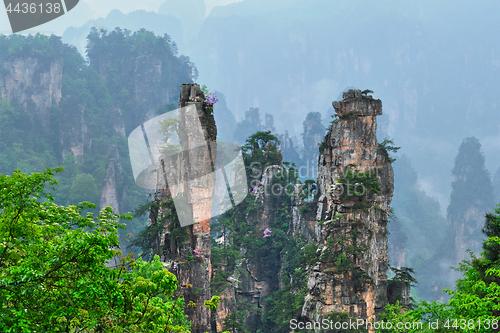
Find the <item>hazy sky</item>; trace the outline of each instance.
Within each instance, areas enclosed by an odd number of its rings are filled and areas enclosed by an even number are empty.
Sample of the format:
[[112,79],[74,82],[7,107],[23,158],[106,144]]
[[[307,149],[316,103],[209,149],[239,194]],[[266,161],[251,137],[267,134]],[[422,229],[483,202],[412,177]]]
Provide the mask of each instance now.
[[[82,25],[87,21],[92,19],[96,19],[100,17],[106,17],[111,10],[117,9],[124,13],[128,13],[137,10],[157,11],[161,5],[165,0],[143,0],[139,1],[133,0],[80,0],[78,6],[70,12],[72,15],[64,20],[62,17],[57,19],[58,22],[50,22],[44,25],[25,31],[24,34],[29,33],[36,33],[38,32],[48,34],[54,33],[60,36],[69,25],[73,25],[77,26]],[[11,34],[12,32],[4,6],[0,6],[0,34]],[[206,7],[207,16],[214,7],[242,1],[243,0],[204,0]],[[81,13],[85,13],[83,18]]]
[[160,6],[165,0],[143,0],[139,1],[131,0],[108,0],[104,1],[100,0],[80,0],[80,2],[84,2],[88,4],[92,10],[96,13],[96,18],[101,17],[105,17],[112,9],[117,9],[125,13],[141,9],[151,11],[157,11]]
[[[108,0],[104,1],[100,0],[80,0],[87,3],[91,8],[96,13],[97,17],[105,17],[110,11],[114,9],[118,9],[124,13],[127,13],[136,10],[142,9],[150,11],[157,11],[160,6],[165,0],[144,0],[140,1],[132,0]],[[213,7],[221,5],[226,5],[231,3],[243,1],[241,0],[205,0],[207,15],[211,11]]]

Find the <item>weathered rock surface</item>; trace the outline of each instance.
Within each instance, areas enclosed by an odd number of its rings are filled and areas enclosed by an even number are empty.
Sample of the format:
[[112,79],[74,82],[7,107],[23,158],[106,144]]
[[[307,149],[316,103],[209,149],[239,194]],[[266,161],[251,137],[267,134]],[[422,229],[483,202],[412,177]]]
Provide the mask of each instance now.
[[[318,249],[321,253],[320,259],[310,273],[307,284],[309,291],[302,310],[302,316],[311,320],[320,320],[332,312],[346,312],[352,317],[370,320],[376,318],[387,302],[387,277],[388,261],[387,238],[387,220],[394,187],[393,170],[387,152],[379,147],[376,136],[376,116],[382,114],[382,102],[363,96],[359,90],[351,90],[343,95],[344,100],[332,103],[340,119],[333,122],[324,140],[318,168],[316,221],[319,222]],[[340,179],[345,179],[343,184],[339,183]],[[348,170],[352,172],[349,177]]]
[[42,64],[39,59],[33,58],[17,58],[10,61],[5,61],[4,66],[8,74],[0,76],[0,85],[1,97],[10,101],[16,100],[20,102],[27,111],[31,107],[29,103],[33,103],[33,110],[38,117],[43,127],[48,127],[50,118],[50,111],[53,104],[58,105],[62,97],[62,83],[63,59],[55,59],[48,64]]

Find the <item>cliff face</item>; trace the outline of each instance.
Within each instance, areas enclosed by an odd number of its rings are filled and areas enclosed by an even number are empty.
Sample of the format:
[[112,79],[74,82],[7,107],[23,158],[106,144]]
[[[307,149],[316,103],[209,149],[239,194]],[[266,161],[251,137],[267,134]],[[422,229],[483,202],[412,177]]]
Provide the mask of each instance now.
[[320,149],[317,187],[318,185],[316,219],[319,225],[318,238],[318,248],[319,260],[308,275],[308,291],[302,311],[302,316],[311,320],[320,320],[332,312],[344,312],[353,317],[371,320],[387,303],[387,278],[388,260],[387,237],[387,220],[394,187],[393,170],[386,151],[379,147],[376,136],[376,116],[382,114],[382,102],[367,96],[363,96],[359,90],[350,90],[342,95],[344,100],[332,103],[339,118],[333,122]]
[[44,127],[49,126],[50,115],[50,111],[53,104],[58,105],[62,97],[62,83],[63,59],[55,59],[48,64],[41,64],[39,59],[33,58],[18,58],[4,62],[4,67],[6,71],[6,75],[0,76],[0,85],[1,97],[10,101],[16,100],[21,103],[25,109],[31,109],[30,111],[35,112]]
[[[87,118],[85,104],[75,96],[66,95],[66,106],[61,104],[64,59],[54,59],[49,62],[35,58],[15,58],[4,63],[4,73],[0,78],[0,84],[1,98],[20,104],[46,132],[52,132],[58,138],[61,156],[62,160],[70,151],[80,165],[84,164],[84,154],[92,147],[92,138],[89,132],[89,122]],[[111,146],[107,156],[110,160],[106,173],[105,184],[101,191],[101,209],[109,204],[119,213],[119,202],[124,193],[117,194],[115,176],[121,176],[121,168],[116,147]],[[115,106],[110,110],[116,120],[114,124],[114,135],[125,135],[123,120],[120,109]],[[61,107],[61,114],[52,113],[53,106]],[[51,124],[51,120],[56,122],[58,124]]]
[[[262,248],[249,255],[252,250],[248,248],[241,248],[242,253],[241,270],[244,272],[236,277],[242,282],[239,285],[238,293],[241,297],[240,302],[266,313],[269,309],[265,299],[273,294],[272,293],[279,289],[280,279],[280,275],[275,272],[279,271],[280,267],[269,267],[269,262],[280,262],[279,257],[274,258],[268,248]],[[263,171],[256,192],[261,193],[255,200],[257,209],[248,213],[246,223],[251,226],[262,232],[267,228],[271,228],[272,223],[276,218],[278,213],[278,204],[276,196],[272,191],[273,178],[283,170],[280,165],[266,167]],[[247,324],[254,323],[259,321],[259,313],[256,311],[251,311],[246,319]]]
[[118,189],[123,187],[123,182],[122,167],[119,158],[119,153],[116,146],[113,145],[109,147],[108,152],[109,163],[106,171],[106,175],[104,185],[101,191],[100,209],[103,209],[109,205],[113,208],[113,212],[120,214],[120,206],[122,206],[126,196],[125,191],[119,191]]

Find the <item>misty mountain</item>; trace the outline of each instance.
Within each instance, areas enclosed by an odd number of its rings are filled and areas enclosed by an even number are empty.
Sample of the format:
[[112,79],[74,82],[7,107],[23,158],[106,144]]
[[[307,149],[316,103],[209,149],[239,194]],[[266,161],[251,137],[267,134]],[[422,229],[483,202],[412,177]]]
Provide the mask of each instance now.
[[382,4],[371,1],[276,1],[270,2],[254,0],[214,8],[202,26],[198,38],[188,53],[200,72],[199,80],[226,94],[229,109],[239,118],[251,107],[259,107],[263,113],[272,113],[275,117],[277,130],[282,133],[287,129],[293,134],[300,134],[302,122],[308,112],[323,112],[331,107],[331,93],[337,94],[348,86],[372,89],[384,102],[384,110],[390,119],[386,131],[412,160],[415,168],[421,176],[419,186],[438,199],[442,207],[446,207],[450,189],[453,150],[464,136],[476,136],[483,144],[485,154],[489,156],[487,168],[497,168],[500,162],[500,152],[498,132],[498,105],[500,62],[500,43],[493,32],[500,28],[495,14],[500,4],[491,0],[477,5],[464,1],[440,3],[425,1],[406,3],[391,1]]
[[86,38],[90,32],[91,28],[102,29],[111,31],[118,27],[122,29],[126,29],[134,31],[144,29],[151,31],[157,35],[164,35],[165,33],[172,37],[173,41],[178,43],[183,40],[183,33],[180,21],[173,16],[159,14],[142,10],[132,12],[127,15],[118,10],[112,10],[107,17],[89,21],[85,24],[79,27],[71,26],[66,29],[62,36],[63,42],[76,46],[81,54],[85,56],[85,48],[87,44]]

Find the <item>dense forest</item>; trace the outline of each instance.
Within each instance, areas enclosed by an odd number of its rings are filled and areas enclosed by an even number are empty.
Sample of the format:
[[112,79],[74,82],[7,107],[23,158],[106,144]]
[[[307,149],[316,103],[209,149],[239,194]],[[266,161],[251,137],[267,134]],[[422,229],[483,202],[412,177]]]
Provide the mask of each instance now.
[[[2,98],[0,106],[0,172],[8,175],[18,168],[27,173],[44,170],[46,166],[52,167],[63,165],[66,172],[57,175],[58,184],[54,202],[64,205],[75,204],[85,200],[101,206],[101,189],[105,186],[106,174],[111,159],[115,158],[120,170],[116,185],[121,212],[132,211],[145,201],[146,195],[135,183],[130,165],[126,134],[142,123],[145,119],[175,107],[179,87],[182,82],[190,82],[192,73],[196,72],[194,65],[185,56],[177,56],[176,47],[168,35],[158,37],[145,30],[134,32],[118,29],[110,32],[93,30],[89,34],[88,56],[90,64],[73,47],[63,43],[59,37],[39,35],[25,37],[20,35],[0,36],[0,64],[4,75],[10,75],[7,64],[22,60],[34,59],[37,63],[37,71],[42,72],[50,69],[51,65],[58,60],[63,62],[61,90],[62,97],[58,105],[54,103],[49,110],[42,110],[29,98],[22,99],[23,95],[16,96],[10,101]],[[147,89],[149,79],[154,89],[150,105],[144,105],[138,95],[138,87]],[[140,66],[149,66],[145,58],[161,65],[161,75],[148,77]],[[129,227],[129,232],[136,233],[144,226],[144,220],[138,220]],[[26,89],[43,90],[38,82],[25,82]],[[81,150],[75,157],[75,146],[81,146]]]

